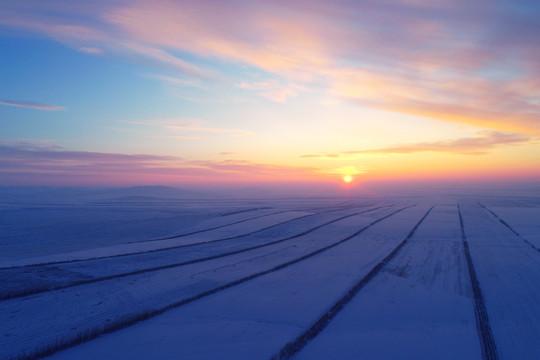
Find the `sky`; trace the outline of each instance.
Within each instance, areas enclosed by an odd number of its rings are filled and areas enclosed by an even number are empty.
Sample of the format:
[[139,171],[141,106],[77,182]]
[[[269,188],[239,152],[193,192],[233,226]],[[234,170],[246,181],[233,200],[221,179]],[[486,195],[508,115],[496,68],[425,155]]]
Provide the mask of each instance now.
[[351,184],[410,181],[540,181],[540,5],[539,1],[383,0],[363,1],[341,0],[196,1],[56,0],[2,0],[0,8],[0,185],[152,185],[289,183],[342,183],[346,175],[352,178]]

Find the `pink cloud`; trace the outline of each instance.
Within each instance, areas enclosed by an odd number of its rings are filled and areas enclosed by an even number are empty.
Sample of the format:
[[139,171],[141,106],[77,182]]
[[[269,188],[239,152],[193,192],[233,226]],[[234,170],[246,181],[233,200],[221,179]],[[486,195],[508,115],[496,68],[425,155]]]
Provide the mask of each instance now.
[[33,31],[47,35],[65,44],[84,52],[95,54],[104,52],[105,48],[110,54],[161,68],[172,69],[191,76],[206,78],[214,77],[210,72],[171,54],[165,50],[126,36],[122,30],[111,26],[102,18],[104,13],[110,11],[117,5],[114,1],[108,2],[97,1],[90,4],[75,4],[61,0],[46,3],[36,1],[6,3],[5,9],[0,9],[0,24]]
[[[254,82],[240,81],[244,89],[277,101],[285,101],[303,88],[315,85],[361,105],[448,121],[465,123],[502,131],[519,131],[533,135],[539,135],[540,86],[537,82],[524,85],[529,79],[540,79],[538,32],[540,28],[538,7],[532,6],[523,11],[514,6],[488,2],[418,1],[300,1],[181,1],[158,0],[154,1],[113,1],[74,5],[64,2],[52,2],[45,5],[41,2],[13,2],[0,17],[0,23],[43,33],[72,46],[104,49],[118,53],[126,58],[175,70],[186,75],[206,79],[219,77],[219,70],[210,70],[182,57],[183,53],[199,59],[224,61],[258,68],[299,87],[271,85],[268,81]],[[29,9],[55,9],[40,13]]]

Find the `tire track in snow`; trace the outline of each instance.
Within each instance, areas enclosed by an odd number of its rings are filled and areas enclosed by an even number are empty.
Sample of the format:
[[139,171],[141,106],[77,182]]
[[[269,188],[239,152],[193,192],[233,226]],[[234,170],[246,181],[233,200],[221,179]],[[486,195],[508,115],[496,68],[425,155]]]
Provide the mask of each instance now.
[[[241,249],[181,262],[163,265],[116,274],[74,281],[70,283],[61,285],[53,286],[37,287],[29,289],[24,289],[17,291],[6,292],[0,294],[0,300],[6,300],[58,290],[119,278],[178,267],[184,266],[238,254],[249,251],[277,244],[297,238],[310,233],[316,230],[344,219],[374,211],[387,206],[378,207],[340,217],[314,227],[297,234],[281,239],[249,247]],[[214,242],[227,240],[247,235],[243,235],[230,238],[222,239],[206,242],[167,248],[167,250],[194,245],[205,244]],[[250,233],[251,234],[296,220],[315,215],[317,214],[311,214],[290,220]]]
[[[129,243],[136,243],[151,242],[156,241],[167,240],[198,234],[205,232],[222,228],[234,225],[256,219],[269,216],[274,215],[290,212],[308,211],[313,209],[297,209],[295,210],[285,210],[272,213],[255,216],[247,219],[244,219],[229,223],[205,229],[195,231],[187,233],[184,233],[167,237],[131,242]],[[345,210],[350,209],[355,207],[353,206],[347,206],[327,211],[329,212],[334,211]]]
[[133,325],[139,322],[159,315],[167,311],[193,302],[198,300],[263,276],[286,268],[293,265],[320,254],[352,239],[376,224],[400,212],[417,205],[409,205],[394,211],[380,218],[373,221],[359,230],[343,239],[297,258],[263,271],[258,272],[187,298],[172,303],[161,307],[135,313],[123,315],[119,319],[108,322],[104,324],[83,330],[72,337],[65,337],[59,338],[51,344],[40,347],[34,350],[27,351],[13,357],[17,359],[34,359],[51,355],[57,352],[96,338],[105,334],[113,332]]
[[213,227],[181,234],[165,237],[146,240],[135,241],[129,243],[141,243],[168,240],[188,236],[202,233],[238,224],[252,220],[264,217],[291,212],[297,212],[302,210],[283,210],[285,211],[280,211],[267,214],[258,215],[250,218],[239,220],[229,223]]
[[431,207],[417,223],[401,243],[390,252],[387,256],[371,269],[371,271],[360,280],[323,315],[308,329],[294,340],[285,345],[279,352],[278,355],[272,357],[273,360],[278,359],[289,359],[302,349],[309,341],[316,337],[319,333],[323,331],[330,322],[353,298],[366,284],[370,281],[387,265],[414,234],[420,225],[432,210],[435,206]]
[[457,205],[461,231],[461,235],[469,273],[474,296],[475,314],[477,331],[480,339],[481,344],[482,358],[485,360],[498,360],[498,354],[487,312],[483,296],[471,256],[465,231],[463,219],[459,203]]
[[[0,270],[35,267],[80,262],[105,259],[110,258],[120,257],[150,253],[199,245],[206,244],[248,236],[261,231],[265,230],[274,226],[278,226],[283,224],[309,216],[316,215],[314,214],[309,214],[300,217],[284,221],[274,225],[261,229],[256,230],[252,232],[219,239],[200,242],[177,245],[166,247],[140,251],[111,255],[91,257],[92,258],[77,259],[61,260],[48,262],[16,266],[0,267]],[[267,214],[248,219],[246,219],[214,228],[206,229],[183,235],[177,236],[180,237],[201,233],[219,228],[237,224],[238,223],[262,217],[298,211],[301,210],[287,210],[289,211],[284,211]],[[164,239],[146,240],[140,242],[145,242],[171,239],[169,238],[165,238]],[[132,242],[129,244],[140,243],[138,242]]]
[[515,230],[505,221],[501,218],[493,211],[479,202],[478,201],[478,205],[493,215],[497,220],[506,227],[513,233],[538,252],[540,252],[540,248],[537,247],[532,243],[528,240],[523,237]]
[[[26,268],[44,266],[80,262],[98,260],[110,258],[122,257],[136,255],[158,252],[181,248],[214,243],[248,236],[291,222],[315,215],[332,212],[352,209],[359,206],[352,206],[350,207],[334,209],[306,215],[285,221],[256,230],[251,232],[213,240],[191,243],[171,246],[147,250],[112,255],[98,256],[90,258],[78,259],[61,260],[42,263],[1,267],[0,270],[5,270],[21,268]],[[303,211],[301,210],[288,210],[260,216],[255,218],[297,211]],[[395,206],[393,205],[386,205],[368,210],[371,211],[381,208]],[[216,228],[212,228],[189,234],[187,235],[192,235],[197,233],[215,229]],[[231,223],[224,226],[233,225],[237,223]],[[245,219],[247,220],[251,220],[256,218]]]
[[219,214],[219,216],[223,217],[233,215],[242,213],[251,212],[259,210],[263,210],[270,209],[273,207],[261,207],[257,208],[254,208],[241,210],[235,211],[230,212],[226,213]]

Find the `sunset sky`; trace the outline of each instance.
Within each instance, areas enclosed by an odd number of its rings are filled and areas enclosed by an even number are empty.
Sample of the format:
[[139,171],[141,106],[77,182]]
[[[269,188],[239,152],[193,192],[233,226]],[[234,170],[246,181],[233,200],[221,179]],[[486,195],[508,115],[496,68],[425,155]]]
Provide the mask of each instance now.
[[145,1],[1,0],[0,11],[0,185],[178,185],[199,183],[340,182],[348,174],[357,182],[416,180],[528,180],[540,180],[540,3],[536,1],[462,1],[458,0],[346,1],[217,1]]

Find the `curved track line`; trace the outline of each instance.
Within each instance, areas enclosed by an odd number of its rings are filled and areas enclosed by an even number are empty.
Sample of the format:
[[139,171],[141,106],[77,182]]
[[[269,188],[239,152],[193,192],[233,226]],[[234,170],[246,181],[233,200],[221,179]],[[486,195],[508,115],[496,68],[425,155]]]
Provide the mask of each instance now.
[[[10,269],[43,266],[61,264],[80,262],[105,259],[110,258],[130,256],[169,250],[174,249],[212,243],[251,235],[260,231],[265,230],[274,226],[278,226],[295,220],[301,219],[308,216],[312,216],[317,214],[308,214],[300,217],[284,221],[252,232],[214,240],[192,243],[177,245],[166,247],[140,251],[118,254],[112,255],[98,256],[89,258],[79,259],[61,260],[42,263],[5,267],[0,267],[0,270],[5,270]],[[256,218],[273,215],[294,211],[286,211],[274,213],[256,217]],[[187,235],[191,235],[215,229],[215,228],[198,231]],[[236,224],[236,222],[222,226],[223,227]],[[158,241],[157,240],[146,240],[142,242],[154,241]],[[243,220],[239,222],[255,219],[254,218]],[[158,239],[162,241],[167,239]],[[185,236],[181,235],[180,237]],[[131,244],[136,242],[132,242]]]
[[459,202],[457,206],[460,224],[462,241],[467,262],[468,270],[473,290],[474,298],[476,325],[481,344],[482,358],[485,360],[498,360],[498,354],[487,312],[483,296],[473,263],[470,253],[468,243],[465,232],[463,218],[461,212]]
[[[373,211],[383,207],[383,206],[347,215],[332,220],[292,236],[277,240],[241,249],[219,254],[209,256],[177,263],[163,265],[131,271],[123,273],[110,275],[75,281],[68,284],[55,286],[39,287],[31,289],[27,289],[0,294],[0,300],[7,300],[20,297],[38,294],[88,284],[135,275],[183,266],[216,259],[249,251],[269,246],[291,240],[310,233],[323,227],[347,218]],[[231,238],[209,241],[214,242],[226,240]],[[302,218],[313,215],[307,215]],[[181,248],[186,246],[177,246]],[[210,243],[206,241],[204,244]],[[283,223],[292,221],[290,220]]]
[[257,208],[253,208],[235,211],[230,212],[226,213],[219,214],[220,217],[223,217],[237,214],[255,211],[260,210],[265,210],[273,208],[271,207],[261,207]]
[[[335,209],[302,216],[281,222],[277,224],[271,225],[261,229],[255,230],[251,232],[219,239],[171,246],[167,247],[141,251],[125,253],[113,255],[100,256],[82,259],[76,259],[53,261],[49,262],[23,265],[19,265],[4,267],[0,267],[0,270],[4,270],[52,265],[71,263],[96,260],[119,257],[130,256],[169,250],[200,245],[207,244],[249,236],[259,232],[297,220],[316,215],[331,212],[351,209],[356,207],[347,207],[349,208]],[[385,207],[390,207],[395,205],[384,205],[367,211],[373,211]],[[279,213],[266,214],[269,215],[275,215],[283,212],[277,212]],[[297,212],[302,210],[293,210]],[[283,211],[288,212],[290,211]]]
[[376,220],[365,226],[353,234],[343,239],[307,254],[276,266],[268,270],[262,271],[228,283],[185,299],[170,304],[157,309],[142,311],[135,314],[128,314],[116,320],[79,332],[74,338],[59,338],[53,344],[44,346],[17,356],[14,358],[21,359],[34,359],[51,355],[57,352],[96,338],[102,335],[116,331],[161,314],[169,310],[179,307],[244,283],[246,282],[283,269],[317,255],[350,240],[376,224],[406,209],[417,205],[410,205],[395,211]]
[[163,240],[167,240],[198,234],[205,232],[222,228],[234,225],[256,219],[269,216],[274,215],[290,212],[297,212],[302,210],[283,210],[285,211],[280,211],[267,214],[260,215],[245,219],[235,221],[230,223],[217,226],[200,230],[193,231],[188,233],[184,233],[176,235],[160,238],[145,240],[129,242],[130,243],[139,243],[159,241]]
[[505,221],[501,218],[493,211],[485,206],[479,202],[478,201],[478,205],[489,212],[492,215],[502,224],[518,237],[521,239],[534,249],[539,252],[540,252],[540,248],[537,247],[532,243],[528,240],[523,237],[515,230]]
[[[168,240],[197,234],[209,231],[226,227],[234,225],[248,221],[256,219],[273,215],[285,213],[290,212],[295,212],[308,211],[312,209],[296,209],[294,210],[288,210],[278,211],[273,213],[260,215],[245,219],[240,220],[226,224],[221,225],[209,228],[181,234],[167,237],[145,240],[130,242],[131,243],[137,243],[150,242],[164,240]],[[354,206],[348,206],[326,211],[329,212],[343,210],[354,208]]]
[[308,329],[294,340],[285,345],[280,351],[278,355],[272,357],[272,359],[289,359],[302,349],[309,341],[316,337],[319,333],[323,331],[330,322],[353,298],[358,292],[382,270],[395,256],[413,235],[417,229],[434,207],[431,207],[412,229],[406,237],[399,245],[390,252],[387,256],[371,269],[371,271],[360,280],[322,316]]

